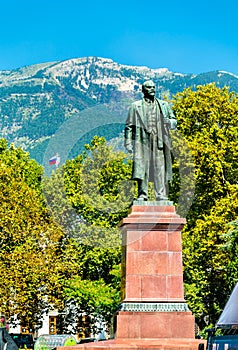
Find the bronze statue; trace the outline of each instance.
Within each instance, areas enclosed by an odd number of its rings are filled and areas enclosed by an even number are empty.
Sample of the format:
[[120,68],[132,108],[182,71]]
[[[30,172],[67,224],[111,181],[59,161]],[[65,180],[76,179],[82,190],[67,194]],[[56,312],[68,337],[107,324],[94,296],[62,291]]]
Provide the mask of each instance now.
[[172,110],[168,102],[155,98],[155,83],[150,80],[143,83],[142,90],[144,97],[143,99],[135,102],[130,107],[126,123],[125,132],[125,146],[128,152],[133,154],[133,166],[132,179],[137,180],[138,184],[138,200],[148,200],[148,181],[154,182],[154,188],[156,200],[168,200],[168,183],[172,178],[171,140],[168,130],[176,128],[177,122]]

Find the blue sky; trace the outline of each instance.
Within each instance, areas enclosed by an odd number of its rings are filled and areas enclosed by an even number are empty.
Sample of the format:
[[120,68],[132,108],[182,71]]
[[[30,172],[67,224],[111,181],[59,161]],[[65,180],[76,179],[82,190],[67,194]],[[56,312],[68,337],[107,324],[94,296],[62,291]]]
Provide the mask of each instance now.
[[237,23],[238,4],[237,0],[223,2],[211,0],[194,1],[190,0],[179,1],[173,0],[152,0],[148,1],[134,0],[109,1],[79,0],[2,0],[0,4],[1,8],[0,17],[0,70],[13,69],[37,63],[47,62],[87,56],[97,56],[110,58],[119,63],[123,64],[145,66],[152,68],[166,67],[175,72],[188,73],[200,73],[215,70],[225,70],[238,75],[238,46]]

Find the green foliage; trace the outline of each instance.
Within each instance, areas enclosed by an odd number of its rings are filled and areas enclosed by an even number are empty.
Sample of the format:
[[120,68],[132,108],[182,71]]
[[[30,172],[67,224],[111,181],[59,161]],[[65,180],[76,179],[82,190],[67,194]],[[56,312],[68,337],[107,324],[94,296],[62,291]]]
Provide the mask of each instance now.
[[65,293],[68,299],[76,301],[80,308],[80,311],[94,317],[96,320],[102,317],[107,321],[110,322],[111,318],[117,307],[120,301],[119,292],[110,284],[106,284],[104,280],[100,279],[95,281],[87,280],[83,280],[79,277],[77,277],[67,283],[66,282]]
[[236,215],[236,220],[232,221],[227,225],[228,231],[225,232],[222,237],[222,241],[221,248],[222,252],[226,255],[227,259],[227,279],[229,283],[229,285],[234,286],[238,280],[238,268],[237,270],[238,262],[238,220]]
[[[65,169],[65,186],[66,192],[69,197],[70,201],[77,212],[81,216],[90,224],[97,226],[110,227],[117,225],[122,218],[126,215],[129,206],[133,198],[133,190],[131,181],[129,180],[131,175],[131,161],[127,160],[124,152],[113,152],[112,148],[106,144],[106,140],[102,137],[94,137],[91,143],[85,146],[87,152],[81,160],[82,163],[79,163],[78,159],[66,162]],[[76,190],[78,191],[72,191],[73,185]],[[74,171],[78,175],[74,176]]]
[[64,232],[68,258],[70,258],[70,264],[75,266],[74,272],[65,279],[65,291],[66,304],[71,300],[80,311],[92,315],[96,318],[101,317],[108,321],[119,302],[120,286],[121,239],[118,224],[122,218],[126,216],[133,197],[133,184],[130,180],[131,168],[131,161],[127,159],[125,154],[121,152],[116,152],[106,144],[106,140],[102,137],[95,136],[90,143],[85,145],[85,151],[73,160],[68,160],[64,166],[48,177],[43,178],[43,189],[44,197],[52,217]]
[[[219,89],[213,83],[205,86],[198,86],[196,90],[187,89],[175,96],[174,101],[174,109],[178,120],[179,130],[187,145],[194,164],[194,189],[193,200],[187,215],[187,223],[183,232],[184,275],[186,290],[186,297],[200,327],[204,327],[209,323],[215,323],[230,293],[237,275],[235,264],[231,262],[230,257],[235,255],[234,246],[235,239],[233,234],[225,235],[228,229],[227,224],[237,218],[238,210],[237,194],[238,190],[238,170],[237,166],[238,148],[238,95],[226,88]],[[179,176],[176,176],[173,188],[179,192]]]
[[63,169],[61,168],[54,173],[49,177],[45,176],[42,179],[42,190],[45,202],[45,203],[52,218],[61,228],[63,230],[65,239],[74,235],[75,233],[77,222],[80,221],[76,212],[72,207],[66,195],[65,190]]
[[[131,172],[131,163],[122,152],[115,152],[106,144],[106,140],[101,137],[95,136],[90,144],[85,145],[86,151],[79,157],[71,161],[67,161],[64,170],[65,190],[68,196],[70,202],[81,219],[81,223],[78,227],[78,232],[75,232],[74,238],[78,243],[78,251],[80,251],[80,259],[82,266],[82,270],[81,275],[70,281],[71,291],[84,311],[89,313],[101,315],[108,321],[119,300],[120,283],[118,281],[118,268],[121,257],[121,245],[120,234],[117,226],[121,219],[126,215],[132,199],[133,191],[132,185],[129,180]],[[65,292],[70,298],[69,288]],[[117,278],[115,278],[115,271],[117,271]]]
[[42,167],[29,158],[28,154],[12,146],[8,148],[5,141],[1,139],[0,168],[0,242],[1,246],[0,255],[0,263],[1,275],[0,288],[1,312],[5,314],[10,318],[16,316],[22,322],[34,328],[39,321],[43,312],[47,309],[50,302],[56,303],[60,301],[61,291],[61,280],[65,267],[60,261],[62,232],[52,221],[45,208],[40,189],[41,188],[40,179],[42,172]]

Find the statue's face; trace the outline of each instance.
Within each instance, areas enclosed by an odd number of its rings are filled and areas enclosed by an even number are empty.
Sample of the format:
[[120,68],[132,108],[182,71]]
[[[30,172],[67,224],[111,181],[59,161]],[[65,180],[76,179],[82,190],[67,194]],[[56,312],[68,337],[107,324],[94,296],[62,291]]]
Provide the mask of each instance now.
[[145,97],[152,98],[155,96],[155,85],[152,81],[148,81],[150,82],[147,82],[143,85],[142,90],[144,94]]

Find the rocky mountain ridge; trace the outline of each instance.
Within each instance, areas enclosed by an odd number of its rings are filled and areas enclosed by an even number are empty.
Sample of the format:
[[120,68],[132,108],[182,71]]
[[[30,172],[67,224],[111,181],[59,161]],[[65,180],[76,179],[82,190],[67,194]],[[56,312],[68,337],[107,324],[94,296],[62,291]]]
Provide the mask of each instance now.
[[[122,130],[126,115],[126,110],[130,102],[141,97],[141,85],[144,80],[153,79],[157,87],[158,97],[171,96],[187,87],[205,84],[214,82],[221,87],[225,85],[230,86],[231,90],[238,91],[238,77],[232,73],[221,71],[217,71],[200,74],[184,74],[170,71],[166,68],[150,69],[152,68],[123,65],[106,58],[92,57],[86,57],[54,62],[43,63],[24,67],[10,71],[0,71],[0,103],[1,125],[1,136],[18,146],[22,147],[30,152],[32,156],[40,162],[50,141],[56,134],[60,127],[71,118],[77,115],[78,121],[84,114],[82,128],[93,119],[101,119],[97,115],[99,105],[107,106],[106,110],[101,112],[104,116],[104,122],[108,127],[100,129],[100,124],[93,128],[93,132],[101,133],[109,139],[115,137]],[[93,111],[93,117],[90,113],[90,119],[84,112],[89,110]],[[113,128],[108,125],[114,117]]]

